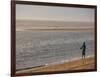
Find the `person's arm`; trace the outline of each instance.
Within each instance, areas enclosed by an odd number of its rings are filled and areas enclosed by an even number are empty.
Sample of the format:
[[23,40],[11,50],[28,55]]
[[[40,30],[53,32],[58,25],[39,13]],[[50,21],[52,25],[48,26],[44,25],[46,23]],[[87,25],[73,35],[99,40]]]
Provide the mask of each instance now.
[[81,50],[83,48],[83,44],[80,48]]

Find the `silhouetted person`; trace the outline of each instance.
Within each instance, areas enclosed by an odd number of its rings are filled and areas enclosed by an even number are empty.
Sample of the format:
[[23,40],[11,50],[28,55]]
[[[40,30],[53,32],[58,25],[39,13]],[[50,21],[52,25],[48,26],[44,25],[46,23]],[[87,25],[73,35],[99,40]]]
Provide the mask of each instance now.
[[82,59],[85,59],[86,49],[86,45],[84,41],[83,44],[81,48],[79,49],[82,49]]

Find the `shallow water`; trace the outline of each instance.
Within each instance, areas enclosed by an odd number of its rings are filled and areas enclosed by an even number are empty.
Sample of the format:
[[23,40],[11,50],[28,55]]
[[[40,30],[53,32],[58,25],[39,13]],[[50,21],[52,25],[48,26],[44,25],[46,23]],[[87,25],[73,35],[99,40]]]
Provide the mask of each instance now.
[[23,69],[25,68],[38,66],[46,64],[59,63],[65,60],[68,60],[69,61],[73,59],[81,57],[81,52],[80,47],[82,46],[82,42],[86,41],[86,47],[87,45],[86,52],[86,56],[89,56],[94,55],[94,39],[93,32],[85,31],[81,32],[83,31],[71,31],[73,32],[69,31],[32,31],[26,30],[28,31],[16,31],[16,67],[17,71],[19,69]]

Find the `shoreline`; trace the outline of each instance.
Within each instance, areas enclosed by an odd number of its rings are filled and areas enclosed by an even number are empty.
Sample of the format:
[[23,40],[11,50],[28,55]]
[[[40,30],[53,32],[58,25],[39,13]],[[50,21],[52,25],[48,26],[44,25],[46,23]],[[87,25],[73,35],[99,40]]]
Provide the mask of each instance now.
[[[16,71],[20,71],[29,69],[33,68],[37,68],[47,66],[49,66],[61,64],[69,62],[73,62],[74,61],[82,59],[80,58],[82,57],[78,57],[73,59],[64,60],[57,62],[48,63],[41,65],[30,67],[23,68],[19,69],[16,69]],[[86,58],[95,57],[93,55],[89,55],[87,56],[86,57]]]
[[50,72],[63,71],[77,70],[91,69],[95,69],[95,58],[93,57],[88,57],[84,60],[83,60],[79,58],[79,59],[66,62],[65,62],[58,64],[44,65],[42,65],[38,67],[33,67],[28,69],[24,69],[19,71],[16,71],[16,75],[20,75],[26,73],[37,73],[46,72]]

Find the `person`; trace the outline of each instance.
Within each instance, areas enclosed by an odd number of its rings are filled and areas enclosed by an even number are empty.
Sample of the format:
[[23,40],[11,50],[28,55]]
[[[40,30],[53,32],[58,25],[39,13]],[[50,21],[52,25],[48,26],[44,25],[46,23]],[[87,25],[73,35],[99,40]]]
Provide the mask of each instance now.
[[80,49],[82,49],[82,59],[85,59],[86,51],[86,43],[84,41],[83,44]]

